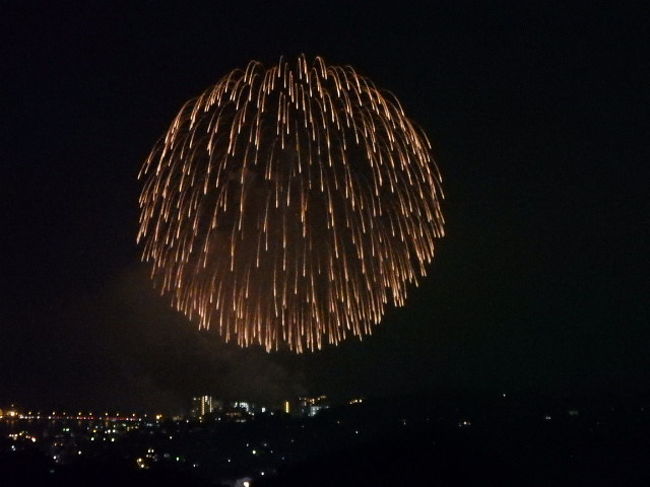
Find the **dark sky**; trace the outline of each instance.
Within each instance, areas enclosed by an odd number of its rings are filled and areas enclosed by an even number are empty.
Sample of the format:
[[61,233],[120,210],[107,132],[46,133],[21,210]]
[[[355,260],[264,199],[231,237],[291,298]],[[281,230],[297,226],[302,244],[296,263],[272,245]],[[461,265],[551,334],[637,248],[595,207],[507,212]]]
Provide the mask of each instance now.
[[[220,396],[275,400],[301,392],[326,393],[338,398],[358,393],[385,395],[441,391],[632,395],[647,392],[650,375],[647,283],[647,129],[641,122],[648,105],[646,33],[641,13],[604,7],[574,8],[559,4],[543,9],[498,6],[462,8],[455,2],[428,10],[405,10],[401,1],[387,7],[313,2],[285,3],[213,2],[211,6],[189,2],[77,2],[0,2],[1,214],[0,403],[15,401],[30,406],[179,408],[191,394],[210,392]],[[349,64],[398,96],[410,117],[423,126],[434,143],[434,154],[445,179],[447,231],[424,285],[411,293],[406,308],[391,310],[372,337],[304,356],[265,353],[222,344],[219,336],[202,334],[153,293],[135,243],[140,185],[135,176],[150,149],[183,103],[250,59],[273,63],[281,54],[290,55],[321,55],[332,64]]]

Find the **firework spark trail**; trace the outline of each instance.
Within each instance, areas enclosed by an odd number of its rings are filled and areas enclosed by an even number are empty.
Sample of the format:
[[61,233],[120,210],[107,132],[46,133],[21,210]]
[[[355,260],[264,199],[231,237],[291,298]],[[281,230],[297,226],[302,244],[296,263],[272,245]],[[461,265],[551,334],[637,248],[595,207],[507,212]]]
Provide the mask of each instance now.
[[258,343],[270,351],[285,345],[297,353],[321,348],[324,343],[336,344],[351,335],[363,337],[380,321],[388,304],[404,306],[408,285],[417,284],[434,256],[434,240],[443,236],[441,177],[430,155],[431,146],[425,134],[407,118],[396,98],[384,94],[350,67],[327,66],[320,57],[310,64],[300,55],[294,67],[282,59],[268,70],[254,60],[243,70],[232,71],[212,87],[183,106],[164,137],[154,147],[138,175],[145,181],[139,201],[141,210],[138,241],[143,243],[143,260],[152,263],[152,279],[162,294],[171,294],[173,306],[206,328],[215,327],[225,339],[246,346]]

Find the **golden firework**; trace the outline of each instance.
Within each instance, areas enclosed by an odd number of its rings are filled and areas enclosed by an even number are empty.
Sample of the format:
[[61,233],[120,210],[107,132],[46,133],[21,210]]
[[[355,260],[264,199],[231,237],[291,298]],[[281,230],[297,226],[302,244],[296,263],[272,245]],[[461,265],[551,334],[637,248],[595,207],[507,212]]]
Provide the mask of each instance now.
[[350,335],[361,337],[380,321],[388,304],[404,305],[409,283],[417,284],[434,256],[434,240],[443,236],[441,177],[430,153],[431,146],[425,134],[404,113],[398,101],[349,67],[329,66],[318,56],[311,64],[301,55],[294,67],[282,59],[269,69],[252,60],[244,70],[234,70],[196,98],[185,103],[162,139],[154,147],[138,175],[145,180],[139,201],[141,210],[138,241],[144,243],[143,260],[151,263],[154,286],[172,298],[173,306],[205,328],[216,328],[226,341],[235,340],[241,347],[260,343],[267,351],[279,349],[283,343],[296,352],[318,349],[325,343],[337,344]]

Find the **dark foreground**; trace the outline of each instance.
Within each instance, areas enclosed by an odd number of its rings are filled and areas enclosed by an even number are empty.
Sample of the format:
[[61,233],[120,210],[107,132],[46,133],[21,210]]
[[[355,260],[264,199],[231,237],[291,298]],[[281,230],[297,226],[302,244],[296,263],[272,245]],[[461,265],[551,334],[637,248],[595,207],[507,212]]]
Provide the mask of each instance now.
[[[0,442],[0,485],[105,486],[112,485],[165,486],[210,486],[229,485],[265,487],[284,486],[521,485],[650,485],[650,408],[642,401],[581,401],[517,400],[499,395],[485,400],[414,398],[366,401],[361,404],[334,407],[311,418],[294,417],[278,413],[233,419],[212,417],[201,422],[171,421],[127,431],[115,441],[89,442],[83,433],[67,426],[68,434],[49,435],[49,441],[25,442],[4,435]],[[11,424],[12,432],[25,431],[26,425]]]

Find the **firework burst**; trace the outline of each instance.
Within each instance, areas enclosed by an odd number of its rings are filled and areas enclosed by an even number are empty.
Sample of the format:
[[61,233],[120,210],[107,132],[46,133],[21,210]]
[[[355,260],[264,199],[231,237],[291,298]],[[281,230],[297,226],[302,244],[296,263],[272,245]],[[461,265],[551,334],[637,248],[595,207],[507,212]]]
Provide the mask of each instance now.
[[431,156],[428,137],[406,117],[398,101],[349,67],[329,66],[318,56],[311,64],[301,55],[293,66],[283,60],[268,69],[253,60],[244,70],[233,70],[212,87],[183,105],[164,137],[154,147],[139,173],[144,182],[139,202],[141,210],[138,239],[143,245],[143,260],[152,264],[153,283],[161,293],[171,296],[173,306],[205,328],[216,328],[225,339],[246,346],[260,343],[268,352],[286,345],[295,352],[319,349],[326,343],[336,344],[348,337],[369,334],[382,317],[388,304],[404,306],[408,285],[417,284],[434,256],[434,240],[443,236],[441,177]]

